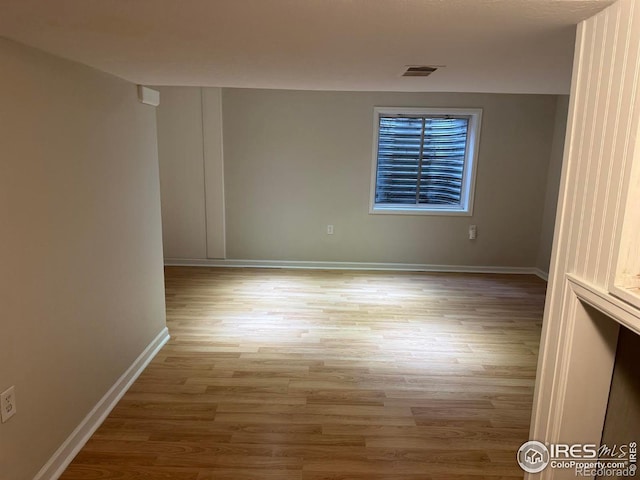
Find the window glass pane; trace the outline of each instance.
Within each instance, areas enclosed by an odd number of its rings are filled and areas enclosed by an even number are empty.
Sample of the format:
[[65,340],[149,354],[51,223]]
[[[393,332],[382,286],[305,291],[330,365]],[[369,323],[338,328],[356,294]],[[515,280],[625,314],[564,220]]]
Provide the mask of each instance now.
[[417,192],[417,180],[419,173],[419,162],[421,150],[422,130],[423,118],[397,117],[387,117],[381,116],[379,120],[378,150],[375,204],[416,204]]
[[371,206],[370,213],[397,214],[454,215],[471,215],[473,211],[474,188],[478,138],[482,113],[481,109],[376,107],[375,111],[378,133],[375,146]]
[[456,205],[461,204],[464,166],[467,143],[468,118],[426,118],[421,171],[420,177],[419,204]]

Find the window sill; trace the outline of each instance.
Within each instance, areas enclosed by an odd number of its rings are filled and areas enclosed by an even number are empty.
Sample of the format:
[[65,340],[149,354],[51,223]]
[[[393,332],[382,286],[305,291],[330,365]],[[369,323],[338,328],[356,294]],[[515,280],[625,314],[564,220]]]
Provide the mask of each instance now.
[[409,215],[432,216],[472,216],[472,211],[458,208],[459,209],[447,208],[418,208],[390,206],[385,207],[381,206],[375,206],[369,209],[369,214],[398,215]]

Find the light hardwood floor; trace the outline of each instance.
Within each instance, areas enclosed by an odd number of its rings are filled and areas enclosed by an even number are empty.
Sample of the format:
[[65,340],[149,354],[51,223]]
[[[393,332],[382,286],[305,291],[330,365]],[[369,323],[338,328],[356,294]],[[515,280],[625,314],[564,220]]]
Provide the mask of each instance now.
[[339,480],[520,479],[524,476],[515,461],[516,450],[527,438],[546,284],[534,276],[501,275],[185,268],[166,268],[167,318],[172,337],[60,478],[66,480],[115,478],[125,480]]

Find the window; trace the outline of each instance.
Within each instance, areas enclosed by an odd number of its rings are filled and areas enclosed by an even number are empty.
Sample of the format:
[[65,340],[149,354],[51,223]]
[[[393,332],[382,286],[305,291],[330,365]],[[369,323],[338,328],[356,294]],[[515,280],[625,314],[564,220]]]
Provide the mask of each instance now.
[[451,215],[471,215],[482,110],[478,109],[385,108],[375,108],[375,121],[374,150],[371,195],[371,213]]

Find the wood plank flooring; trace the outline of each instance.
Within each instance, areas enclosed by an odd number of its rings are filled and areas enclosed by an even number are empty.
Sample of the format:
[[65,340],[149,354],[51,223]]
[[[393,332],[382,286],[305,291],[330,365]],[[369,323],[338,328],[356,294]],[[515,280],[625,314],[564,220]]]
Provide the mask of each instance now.
[[62,480],[116,479],[129,480],[338,480],[522,479],[523,474],[515,462],[516,449],[527,439],[546,283],[533,276],[503,275],[185,268],[166,268],[167,315],[171,338],[63,474]]

